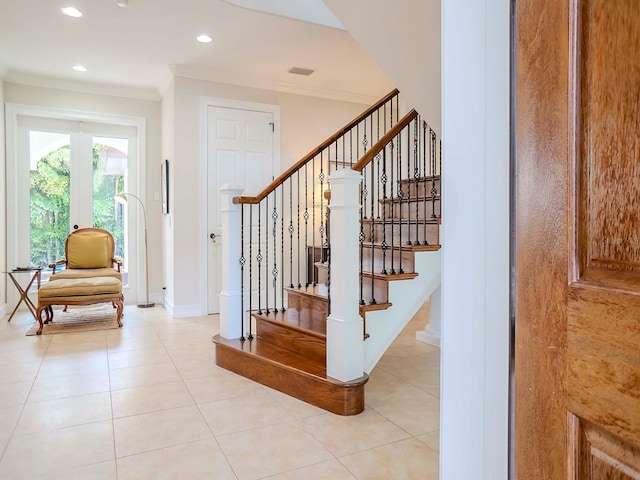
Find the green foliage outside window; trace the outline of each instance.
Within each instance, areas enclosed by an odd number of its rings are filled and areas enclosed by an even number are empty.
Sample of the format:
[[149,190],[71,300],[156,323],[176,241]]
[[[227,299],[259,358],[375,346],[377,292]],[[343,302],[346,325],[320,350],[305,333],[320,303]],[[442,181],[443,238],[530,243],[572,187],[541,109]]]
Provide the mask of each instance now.
[[[66,239],[70,231],[69,214],[69,184],[70,176],[69,167],[70,149],[68,145],[59,148],[40,159],[37,165],[37,170],[31,172],[30,178],[31,196],[30,212],[31,232],[31,265],[45,265],[64,258],[64,248]],[[124,191],[124,178],[120,176],[110,176],[101,174],[99,170],[99,154],[104,146],[96,143],[93,147],[93,226],[107,230],[112,233],[115,241],[115,255],[124,258],[124,229],[123,206],[114,202],[114,194]]]

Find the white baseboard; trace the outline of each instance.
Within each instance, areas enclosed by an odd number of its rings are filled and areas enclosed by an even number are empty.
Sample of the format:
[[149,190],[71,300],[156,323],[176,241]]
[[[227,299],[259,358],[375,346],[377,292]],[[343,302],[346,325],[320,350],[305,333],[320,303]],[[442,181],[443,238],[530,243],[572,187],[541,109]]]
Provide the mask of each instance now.
[[172,305],[170,309],[166,308],[171,314],[172,318],[181,318],[198,316],[203,315],[202,310],[202,306],[199,304],[192,305],[177,305],[179,306]]
[[426,343],[433,346],[440,347],[440,336],[435,336],[430,334],[423,330],[416,332],[416,340]]

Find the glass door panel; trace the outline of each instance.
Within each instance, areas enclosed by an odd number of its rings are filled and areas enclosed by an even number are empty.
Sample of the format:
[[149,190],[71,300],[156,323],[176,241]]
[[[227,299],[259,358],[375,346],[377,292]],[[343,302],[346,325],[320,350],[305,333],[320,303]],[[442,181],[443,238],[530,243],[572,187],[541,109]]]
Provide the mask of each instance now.
[[126,191],[129,141],[125,138],[114,138],[93,136],[93,226],[107,230],[113,235],[115,243],[115,256],[123,260],[123,285],[128,285],[128,260],[125,247],[126,234],[124,212],[124,205],[115,202],[114,195]]
[[70,134],[30,130],[29,135],[29,174],[30,192],[29,211],[31,232],[30,237],[30,265],[45,266],[64,257],[65,240],[70,230],[69,212],[70,202],[70,157],[71,151]]

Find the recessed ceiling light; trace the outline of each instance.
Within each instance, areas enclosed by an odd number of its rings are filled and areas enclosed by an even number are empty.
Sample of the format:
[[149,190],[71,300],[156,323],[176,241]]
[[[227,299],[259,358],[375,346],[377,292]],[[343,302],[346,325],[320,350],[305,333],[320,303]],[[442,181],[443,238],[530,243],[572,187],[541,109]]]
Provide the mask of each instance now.
[[75,71],[82,72],[86,72],[88,69],[84,66],[80,65],[76,65],[72,67]]
[[212,42],[212,38],[208,35],[204,34],[202,34],[196,37],[197,41],[201,43],[208,43]]
[[78,18],[83,16],[82,12],[77,9],[74,7],[69,6],[67,7],[63,7],[61,10],[63,14],[71,17]]
[[127,7],[128,5],[128,0],[116,0],[116,5],[120,7]]

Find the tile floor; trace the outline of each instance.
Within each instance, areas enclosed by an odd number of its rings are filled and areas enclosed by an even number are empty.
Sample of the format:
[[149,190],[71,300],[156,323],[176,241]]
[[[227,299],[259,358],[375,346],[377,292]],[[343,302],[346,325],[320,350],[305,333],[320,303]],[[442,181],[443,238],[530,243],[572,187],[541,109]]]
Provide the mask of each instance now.
[[370,376],[366,391],[366,412],[354,417],[339,417],[217,367],[211,337],[218,329],[217,315],[173,320],[161,307],[144,310],[126,306],[123,329],[32,337],[23,335],[34,320],[26,313],[17,315],[10,323],[0,318],[0,479],[120,480],[133,479],[230,479],[317,480],[378,479],[438,479],[439,393],[439,349],[415,341],[415,332],[427,323],[420,311],[383,357]]

